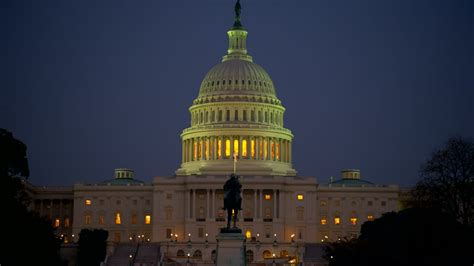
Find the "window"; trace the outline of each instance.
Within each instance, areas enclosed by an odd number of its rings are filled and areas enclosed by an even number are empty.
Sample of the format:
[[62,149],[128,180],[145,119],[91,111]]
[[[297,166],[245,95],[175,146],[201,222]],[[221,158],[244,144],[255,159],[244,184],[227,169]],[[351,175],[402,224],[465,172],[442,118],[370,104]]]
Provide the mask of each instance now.
[[381,201],[381,206],[386,206],[386,201]]
[[200,250],[196,250],[193,255],[193,258],[196,259],[201,259],[202,257],[202,252]]
[[327,224],[327,220],[326,216],[322,216],[320,221],[321,225],[326,225]]
[[165,212],[165,219],[167,220],[171,220],[172,218],[172,214],[173,210],[171,206],[167,206],[169,207],[166,207]]
[[199,238],[203,238],[204,236],[204,228],[200,227],[199,229],[198,227],[198,236]]
[[252,236],[252,234],[250,230],[246,230],[245,235],[247,239],[250,239]]
[[253,158],[255,158],[255,140],[252,139],[250,142],[251,146],[250,156]]
[[242,140],[242,156],[246,157],[247,155],[247,140],[243,139],[245,140]]
[[217,149],[218,157],[221,158],[222,158],[221,147],[222,149],[222,141],[220,138],[218,141],[218,145]]
[[350,221],[352,225],[356,225],[357,223],[357,219],[358,221],[357,217],[352,217],[351,216]]
[[145,223],[146,225],[150,225],[151,223],[151,215],[145,215]]
[[234,121],[238,121],[239,120],[238,116],[239,118],[238,111],[239,110],[235,110],[234,117]]
[[104,205],[104,200],[102,198],[100,201],[99,199],[99,204],[102,205]]
[[185,256],[185,252],[182,250],[178,250],[177,253],[177,257],[180,258],[184,258]]
[[243,110],[243,120],[246,121],[247,121],[247,111],[245,110]]
[[236,138],[236,140],[234,140],[234,155],[238,155],[239,153],[239,142]]
[[321,207],[325,207],[327,204],[327,202],[323,200],[321,202],[320,200],[320,205]]
[[84,222],[86,225],[90,225],[91,223],[91,215],[88,214],[84,216]]
[[225,155],[226,157],[230,157],[230,144],[231,146],[230,141],[228,138],[225,143]]
[[166,199],[172,199],[172,194],[171,193],[167,193],[166,195]]
[[135,198],[133,201],[133,205],[137,205],[137,200]]
[[121,204],[121,200],[116,200],[116,204],[119,205]]
[[64,220],[64,227],[66,228],[70,227],[70,220],[67,216]]
[[334,223],[335,225],[339,225],[341,222],[341,220],[339,216],[335,216],[334,219]]
[[145,203],[147,204],[145,205],[150,205],[151,202],[150,199],[147,199]]
[[263,258],[266,259],[271,259],[272,257],[272,255],[270,251],[269,250],[265,250],[263,253]]
[[56,228],[60,227],[60,221],[59,217],[55,219],[54,222],[54,227]]
[[116,212],[115,217],[115,224],[120,225],[121,223],[121,217],[120,212]]
[[131,217],[131,224],[135,224],[133,225],[137,224],[137,219],[138,221],[137,214],[135,213],[133,213]]
[[105,225],[105,219],[103,215],[99,215],[99,224],[103,225],[104,223]]
[[92,203],[91,199],[86,199],[85,201],[85,205],[90,206]]
[[265,200],[271,200],[271,195],[269,194],[265,194],[264,196]]
[[297,197],[298,201],[303,201],[304,197],[303,194],[298,194]]
[[373,202],[372,201],[368,201],[368,206],[373,206]]
[[373,221],[374,220],[374,216],[372,215],[368,215],[367,218],[368,221]]
[[218,121],[222,121],[223,120],[222,117],[222,110],[219,110],[218,113]]
[[230,110],[226,110],[226,121],[230,121]]

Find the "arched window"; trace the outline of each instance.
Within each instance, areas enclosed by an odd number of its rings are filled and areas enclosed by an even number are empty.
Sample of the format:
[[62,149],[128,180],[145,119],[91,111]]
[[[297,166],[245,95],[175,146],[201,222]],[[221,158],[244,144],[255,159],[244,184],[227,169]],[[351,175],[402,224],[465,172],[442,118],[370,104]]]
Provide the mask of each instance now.
[[253,110],[251,110],[251,121],[254,122],[255,122],[255,111]]
[[270,259],[272,258],[272,254],[269,250],[265,250],[264,252],[263,250],[263,258],[266,259]]
[[289,256],[289,254],[287,250],[281,250],[280,252],[280,256],[281,258],[285,258]]
[[203,140],[201,139],[199,140],[198,151],[198,159],[201,159],[203,154],[202,148],[203,146]]
[[222,154],[221,150],[222,146],[222,141],[219,137],[218,142],[217,149],[218,157],[221,158],[222,158]]
[[231,144],[229,139],[228,138],[225,142],[225,155],[226,157],[230,157],[230,146]]
[[258,111],[258,122],[262,122],[262,115],[261,111]]
[[200,122],[198,123],[203,123],[203,112],[200,112]]
[[269,141],[265,140],[263,142],[263,159],[265,160],[267,159],[268,147],[268,142]]
[[243,121],[247,121],[247,111],[245,110],[243,110]]
[[247,140],[243,139],[245,140],[242,140],[242,156],[245,157],[247,156]]
[[275,159],[279,161],[280,159],[280,146],[278,142],[276,142],[275,149],[275,153],[276,157]]
[[210,120],[210,122],[214,122],[215,118],[215,112],[216,111],[212,110]]
[[193,258],[196,259],[201,259],[202,257],[202,252],[200,250],[196,250],[193,255]]
[[249,264],[253,262],[254,258],[254,252],[251,250],[247,250],[246,253],[246,258],[247,264]]
[[251,141],[251,157],[254,158],[255,158],[255,141],[253,138]]
[[222,114],[222,110],[219,110],[218,113],[218,121],[222,121],[223,119]]
[[234,121],[238,121],[239,119],[239,115],[238,110],[235,110],[234,117]]
[[271,158],[269,159],[274,160],[275,158],[275,144],[274,140],[272,140],[270,141],[271,145],[270,143],[271,147],[270,145],[271,153]]
[[226,110],[226,121],[230,121],[230,110]]
[[212,250],[211,255],[212,262],[213,260],[215,263],[216,259],[216,250]]
[[185,252],[184,251],[180,249],[180,250],[177,251],[177,257],[180,258],[184,258],[185,256]]
[[236,138],[236,140],[234,140],[234,145],[233,143],[234,147],[234,155],[237,155],[238,157],[239,153],[239,142]]
[[196,160],[197,160],[198,150],[197,146],[197,142],[193,140],[193,159]]
[[115,224],[120,225],[121,223],[121,217],[120,212],[116,212],[115,215]]

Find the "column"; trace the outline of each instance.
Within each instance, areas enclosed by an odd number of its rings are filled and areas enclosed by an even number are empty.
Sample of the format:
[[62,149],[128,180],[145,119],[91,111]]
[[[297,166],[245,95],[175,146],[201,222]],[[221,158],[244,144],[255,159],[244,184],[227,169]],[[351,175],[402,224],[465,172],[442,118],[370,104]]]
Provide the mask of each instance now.
[[207,221],[210,217],[210,197],[209,193],[210,193],[209,189],[206,189],[206,219]]
[[193,219],[196,218],[195,212],[196,208],[195,209],[196,205],[195,207],[196,203],[195,205],[196,201],[196,191],[195,189],[191,190],[193,191],[192,198],[192,217]]
[[230,157],[232,160],[234,152],[234,148],[233,148],[234,146],[234,142],[233,144],[234,140],[234,138],[232,135],[230,138]]
[[211,218],[215,218],[215,196],[216,190],[214,189],[212,189],[212,207],[211,214]]
[[271,138],[267,138],[267,160],[271,160],[272,159],[271,156]]
[[190,190],[185,193],[185,207],[186,213],[185,217],[186,215],[190,220],[191,216],[191,207],[190,209],[191,203],[191,199],[190,195],[191,191]]
[[218,158],[217,151],[217,141],[218,137],[216,135],[215,138],[214,136],[212,140],[213,142],[213,160],[216,160]]
[[242,147],[242,138],[240,135],[238,138],[238,156],[239,160],[242,159],[242,152],[243,154]]
[[255,140],[255,158],[256,160],[260,160],[259,155],[260,147],[259,149],[260,140],[259,142],[260,137],[256,137],[254,138]]
[[273,212],[274,210],[273,216],[273,220],[274,222],[277,217],[277,194],[275,188],[273,191]]
[[282,140],[280,137],[278,140],[278,161],[282,161]]
[[257,218],[257,209],[258,205],[257,204],[257,190],[254,189],[254,222]]
[[[278,194],[279,194],[279,212],[278,214],[279,218],[282,217],[284,217],[284,212],[283,214],[284,210],[285,202],[283,198],[282,191],[280,190]],[[312,204],[310,205],[314,205],[316,204]]]
[[262,208],[263,210],[262,206],[263,208],[262,203],[262,198],[263,198],[262,196],[263,190],[259,190],[259,217],[261,220],[263,216],[262,215]]
[[292,146],[290,141],[289,144],[289,163],[292,163]]
[[186,160],[186,155],[185,157],[186,151],[186,142],[184,139],[182,142],[182,162],[183,164]]
[[205,160],[205,138],[203,137],[201,137],[199,141],[200,149],[201,152],[199,153],[201,153],[200,158],[200,160]]

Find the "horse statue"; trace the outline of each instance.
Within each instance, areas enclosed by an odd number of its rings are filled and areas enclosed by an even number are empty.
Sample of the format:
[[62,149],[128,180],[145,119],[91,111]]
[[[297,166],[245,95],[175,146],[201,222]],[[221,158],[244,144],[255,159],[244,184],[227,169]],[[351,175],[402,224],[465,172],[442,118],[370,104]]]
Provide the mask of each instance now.
[[241,195],[241,190],[242,186],[239,181],[239,177],[234,173],[229,178],[224,185],[224,210],[227,210],[227,229],[231,229],[231,218],[233,222],[233,228],[236,229],[236,223],[238,212],[241,208],[241,204],[242,200]]

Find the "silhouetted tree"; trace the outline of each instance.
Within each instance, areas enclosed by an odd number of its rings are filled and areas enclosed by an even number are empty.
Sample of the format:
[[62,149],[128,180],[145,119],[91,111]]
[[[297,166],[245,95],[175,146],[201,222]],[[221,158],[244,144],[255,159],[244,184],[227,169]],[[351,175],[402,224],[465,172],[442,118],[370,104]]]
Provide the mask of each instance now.
[[99,265],[105,259],[106,251],[106,241],[108,237],[108,231],[100,229],[88,230],[90,229],[82,229],[79,235],[79,239],[78,244],[79,244],[78,257],[78,266],[92,266]]
[[2,224],[0,238],[0,265],[59,265],[60,259],[58,253],[60,241],[54,236],[54,230],[50,221],[40,217],[36,213],[29,211],[27,207],[30,201],[29,197],[24,188],[24,179],[28,178],[29,174],[28,163],[26,153],[26,145],[19,140],[15,139],[11,133],[4,129],[0,129],[0,209],[2,212]]
[[325,258],[330,262],[330,266],[350,265],[355,266],[373,266],[377,265],[392,266],[431,265],[429,266],[448,265],[471,266],[474,261],[474,256],[472,252],[474,233],[469,227],[461,224],[451,217],[435,209],[417,208],[410,208],[397,213],[393,212],[385,214],[380,218],[363,224],[359,238],[352,240],[345,240],[329,244],[326,248]]
[[411,205],[417,207],[430,207],[437,208],[449,215],[455,218],[465,225],[474,226],[474,144],[467,140],[459,137],[449,139],[444,147],[434,152],[431,158],[422,166],[421,173],[422,180],[417,183],[411,194],[412,198]]

